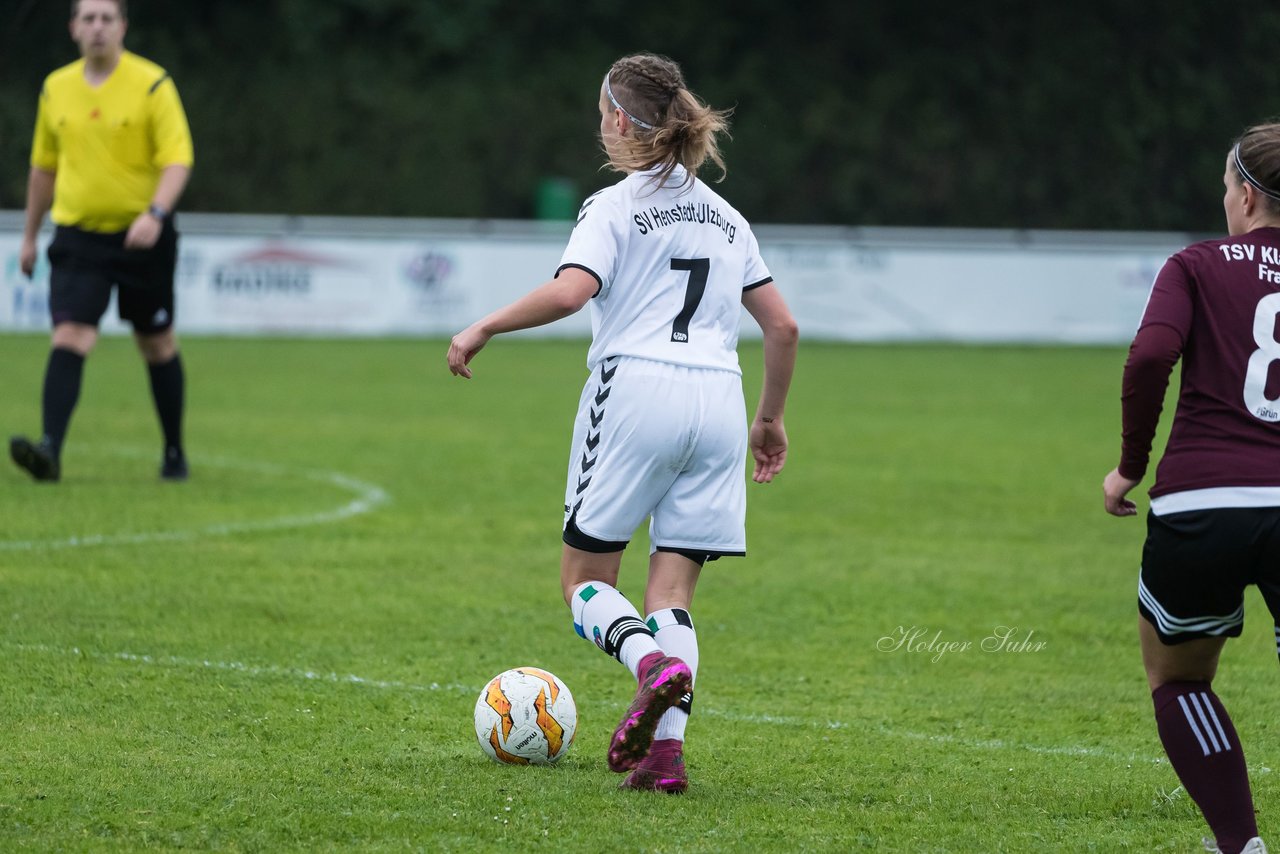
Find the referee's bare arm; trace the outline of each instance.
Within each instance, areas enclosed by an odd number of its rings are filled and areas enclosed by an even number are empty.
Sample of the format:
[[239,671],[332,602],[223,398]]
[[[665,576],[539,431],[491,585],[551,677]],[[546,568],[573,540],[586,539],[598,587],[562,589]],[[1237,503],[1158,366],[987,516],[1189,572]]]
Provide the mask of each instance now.
[[163,220],[152,213],[156,208],[168,215],[172,213],[189,179],[191,168],[182,164],[173,164],[165,167],[162,171],[149,209],[140,214],[131,224],[126,234],[124,244],[127,249],[148,249],[155,245],[163,229]]
[[56,172],[46,170],[33,166],[30,170],[27,190],[24,231],[21,244],[19,260],[22,273],[29,278],[32,277],[37,259],[37,237],[45,216],[52,206],[56,176]]
[[755,465],[753,480],[758,483],[769,483],[785,464],[788,442],[783,421],[785,405],[794,369],[798,348],[798,326],[775,284],[771,282],[744,292],[742,300],[744,306],[760,326],[763,334],[764,376],[759,404],[750,429],[749,442]]

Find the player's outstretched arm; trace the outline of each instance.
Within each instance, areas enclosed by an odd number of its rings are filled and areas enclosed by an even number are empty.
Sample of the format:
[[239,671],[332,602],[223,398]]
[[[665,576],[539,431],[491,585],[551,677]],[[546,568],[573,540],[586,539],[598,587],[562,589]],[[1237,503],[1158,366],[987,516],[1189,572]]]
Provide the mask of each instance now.
[[469,379],[473,375],[468,365],[472,359],[496,334],[545,325],[576,313],[594,296],[598,288],[598,282],[593,276],[580,268],[570,267],[563,270],[556,278],[545,283],[523,297],[481,319],[453,337],[446,357],[452,374]]
[[769,483],[782,469],[785,463],[788,445],[783,416],[798,350],[798,326],[773,282],[743,293],[743,304],[762,329],[763,337],[764,359],[764,376],[759,404],[750,429],[749,442],[755,464],[753,480],[759,483]]

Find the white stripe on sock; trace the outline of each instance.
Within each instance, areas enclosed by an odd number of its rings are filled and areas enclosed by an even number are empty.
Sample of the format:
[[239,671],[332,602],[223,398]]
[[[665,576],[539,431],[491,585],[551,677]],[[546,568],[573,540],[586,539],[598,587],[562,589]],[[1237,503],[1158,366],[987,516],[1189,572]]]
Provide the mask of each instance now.
[[1203,754],[1207,757],[1210,753],[1209,748],[1199,730],[1189,708],[1185,696],[1178,696],[1178,702],[1181,707],[1194,735],[1202,748]]
[[1227,751],[1231,750],[1231,746],[1209,697],[1206,693],[1201,693],[1200,697],[1203,701],[1206,710],[1211,718],[1223,745],[1223,750]]
[[1193,707],[1202,726],[1204,732],[1208,737],[1214,753],[1222,752],[1222,748],[1220,745],[1216,736],[1210,727],[1209,721],[1201,704],[1198,695],[1194,693],[1187,695]]

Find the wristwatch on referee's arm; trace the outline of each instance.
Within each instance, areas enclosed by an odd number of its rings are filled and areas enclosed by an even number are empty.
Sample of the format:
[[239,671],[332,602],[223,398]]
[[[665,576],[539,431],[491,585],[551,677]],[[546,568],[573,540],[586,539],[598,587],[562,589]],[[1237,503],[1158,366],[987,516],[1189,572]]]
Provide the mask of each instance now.
[[159,221],[164,222],[170,214],[159,204],[152,202],[147,209],[147,213]]

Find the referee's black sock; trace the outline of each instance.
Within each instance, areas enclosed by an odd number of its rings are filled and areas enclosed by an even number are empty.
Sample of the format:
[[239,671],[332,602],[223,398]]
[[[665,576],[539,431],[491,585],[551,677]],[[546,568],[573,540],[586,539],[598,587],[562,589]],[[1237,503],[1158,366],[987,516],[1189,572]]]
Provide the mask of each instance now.
[[183,416],[185,380],[180,355],[176,354],[169,361],[159,364],[149,364],[149,370],[152,394],[163,432],[166,452],[175,451],[182,454],[182,420]]
[[68,349],[57,347],[51,350],[45,374],[42,401],[43,435],[55,455],[59,455],[68,429],[72,413],[77,403],[81,388],[85,356]]

